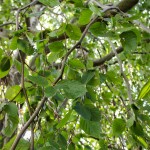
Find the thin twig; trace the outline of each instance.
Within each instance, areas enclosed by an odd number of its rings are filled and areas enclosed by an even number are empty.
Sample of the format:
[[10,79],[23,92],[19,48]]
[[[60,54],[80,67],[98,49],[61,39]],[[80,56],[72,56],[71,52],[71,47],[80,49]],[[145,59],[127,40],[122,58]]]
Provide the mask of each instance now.
[[110,45],[111,46],[113,51],[114,51],[115,55],[117,58],[119,64],[120,70],[120,72],[125,82],[127,90],[128,97],[131,105],[133,102],[132,98],[130,85],[128,79],[125,74],[123,70],[122,63],[122,62],[119,57],[116,51],[114,44],[108,39],[108,41]]
[[62,77],[64,70],[66,62],[68,58],[68,57],[75,48],[82,43],[83,40],[86,35],[86,33],[87,33],[89,28],[98,18],[98,16],[95,16],[86,27],[82,34],[81,38],[79,40],[66,54],[62,62],[61,71],[60,69],[60,74],[56,80],[54,81],[53,85],[55,85]]
[[[23,90],[27,105],[29,111],[30,117],[31,119],[32,113],[30,105],[26,91],[24,84],[24,60],[19,50],[20,59],[21,59],[22,68],[21,75],[22,75],[21,82],[21,86]],[[25,6],[19,9],[18,10],[16,16],[16,32],[19,28],[19,15],[20,11],[24,10],[24,9],[29,7],[34,4],[37,4],[35,3],[39,1],[36,0],[34,1],[29,4],[28,4]],[[31,121],[31,142],[30,149],[33,150],[34,150],[34,125]],[[19,139],[16,138],[15,142],[13,144],[12,149],[11,147],[12,150],[15,149],[15,148],[17,145],[21,137],[21,135]]]
[[[22,87],[25,98],[29,112],[30,117],[32,114],[32,112],[28,98],[28,96],[26,92],[26,90],[24,84],[24,59],[23,59],[21,54],[19,53],[21,61],[22,66],[21,71],[21,77],[22,75],[21,80],[21,87]],[[31,123],[31,144],[30,149],[33,150],[34,150],[34,125],[35,124]]]
[[16,17],[16,30],[20,29],[19,28],[19,13],[23,10],[31,6],[36,4],[38,1],[39,0],[35,0],[25,6],[17,10]]

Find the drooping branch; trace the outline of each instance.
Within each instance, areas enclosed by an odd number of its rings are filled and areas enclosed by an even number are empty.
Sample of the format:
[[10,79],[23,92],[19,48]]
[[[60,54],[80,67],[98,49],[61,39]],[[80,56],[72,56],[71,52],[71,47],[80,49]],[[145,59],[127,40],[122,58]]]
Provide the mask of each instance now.
[[17,145],[19,142],[23,134],[33,121],[35,117],[36,117],[43,106],[45,102],[47,99],[45,96],[41,101],[39,105],[38,105],[36,109],[30,118],[23,127],[18,135],[15,140],[10,150],[15,150],[17,146]]

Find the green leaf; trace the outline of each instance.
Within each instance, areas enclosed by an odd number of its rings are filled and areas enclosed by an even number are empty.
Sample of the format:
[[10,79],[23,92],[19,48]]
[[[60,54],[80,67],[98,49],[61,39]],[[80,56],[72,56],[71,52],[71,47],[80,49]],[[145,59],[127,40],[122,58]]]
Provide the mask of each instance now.
[[59,57],[59,53],[57,52],[50,52],[50,54],[48,54],[47,58],[49,63],[52,63],[56,61]]
[[67,24],[66,28],[66,32],[67,36],[73,40],[79,40],[81,36],[81,31],[79,27],[75,25]]
[[44,87],[48,85],[48,83],[47,79],[41,76],[37,75],[38,76],[28,76],[27,78],[32,82],[40,86],[44,86]]
[[81,103],[76,103],[76,104],[73,109],[80,115],[85,119],[90,120],[91,118],[91,114],[90,110],[88,110],[86,106],[85,106]]
[[143,136],[144,134],[143,128],[138,122],[134,122],[133,126],[130,127],[132,128],[130,128],[133,133],[138,136]]
[[132,31],[126,31],[128,32],[123,32],[120,36],[122,45],[125,51],[129,51],[130,52],[136,49],[137,47],[137,38],[136,34]]
[[59,0],[38,0],[38,1],[47,6],[53,7],[59,5],[60,4]]
[[133,116],[129,118],[126,123],[127,127],[131,127],[134,123],[135,119],[135,116]]
[[92,12],[92,11],[88,9],[84,9],[84,11],[83,9],[79,18],[79,24],[84,25],[88,24],[91,18]]
[[67,148],[67,142],[65,138],[62,134],[60,134],[58,135],[58,139],[57,143],[59,143],[59,148],[60,146],[62,150],[66,150]]
[[93,70],[89,70],[83,74],[82,78],[82,82],[83,84],[87,84],[94,76],[95,75],[95,71]]
[[26,40],[18,39],[17,42],[17,48],[22,51],[28,55],[32,55],[34,53],[34,49],[30,46],[28,41]]
[[66,28],[66,24],[64,23],[62,23],[60,27],[57,29],[47,34],[51,37],[55,37],[60,35],[64,33]]
[[46,98],[47,97],[51,97],[55,95],[57,91],[54,87],[50,86],[48,87],[46,87],[44,91],[45,93]]
[[21,87],[19,85],[16,85],[9,87],[6,92],[5,97],[7,99],[12,100],[16,97],[18,97],[16,96],[20,93]]
[[64,46],[62,42],[59,42],[57,41],[52,43],[47,47],[49,47],[50,51],[54,52],[58,52],[63,50],[64,48]]
[[143,98],[149,93],[150,89],[150,78],[147,83],[143,86],[138,96],[138,99],[142,99]]
[[120,118],[116,118],[113,122],[112,125],[112,129],[114,137],[115,136],[120,136],[125,129],[126,125],[125,121],[124,120]]
[[148,148],[148,144],[142,137],[138,136],[136,137],[139,142],[147,149]]
[[89,106],[86,106],[89,110],[91,114],[91,121],[99,122],[101,118],[101,114],[99,110],[99,109],[92,105],[87,105]]
[[8,57],[3,57],[0,63],[0,69],[3,73],[4,72],[10,69],[11,65],[10,58]]
[[66,94],[67,98],[75,99],[79,97],[84,96],[86,92],[86,88],[85,85],[84,85],[78,81],[72,80],[64,80],[62,81],[57,84],[57,88],[62,89],[63,89],[65,94]]
[[4,71],[6,72],[1,71],[1,68],[0,70],[0,78],[2,78],[6,76],[9,72],[11,70]]
[[[22,67],[21,61],[20,63],[19,61],[15,59],[14,62],[14,64],[17,70],[21,73]],[[29,75],[29,71],[27,67],[25,65],[24,68],[24,75],[25,77]]]
[[59,123],[57,126],[57,129],[62,128],[67,122],[70,118],[72,111],[71,109]]
[[75,69],[85,69],[85,65],[78,59],[71,59],[69,62],[70,67],[74,68]]
[[99,138],[100,134],[100,123],[99,122],[95,122],[87,120],[81,118],[80,121],[80,128],[87,134],[92,136],[96,138]]
[[80,0],[73,0],[75,6],[78,7],[84,7],[83,4],[84,3]]
[[10,48],[12,50],[16,50],[17,49],[17,45],[18,37],[14,36],[11,41]]
[[99,122],[101,118],[101,115],[99,109],[95,107],[92,105],[83,105],[83,104],[78,102],[77,104],[76,102],[76,104],[73,108],[76,112],[84,118],[84,119],[92,121]]
[[[29,141],[28,141],[24,139],[22,137],[17,145],[16,149],[14,150],[29,150],[30,146],[30,145]],[[7,142],[3,148],[3,150],[10,150],[11,147],[13,143],[16,138],[16,136],[14,136],[8,143]]]
[[97,23],[92,24],[89,30],[93,35],[98,36],[103,36],[103,34],[106,34],[106,24],[101,22],[102,23],[99,22],[95,22]]
[[68,150],[75,150],[75,144],[72,142],[71,142],[68,147]]
[[5,136],[9,137],[13,134],[17,127],[19,121],[18,114],[18,110],[17,106],[13,103],[11,103],[13,102],[9,103],[6,105],[5,105],[3,110],[7,113],[8,117],[6,125],[8,125],[2,130],[4,131],[2,131]]
[[18,103],[16,104],[21,104],[25,102],[25,99],[24,94],[22,89],[19,94],[15,97],[14,101]]

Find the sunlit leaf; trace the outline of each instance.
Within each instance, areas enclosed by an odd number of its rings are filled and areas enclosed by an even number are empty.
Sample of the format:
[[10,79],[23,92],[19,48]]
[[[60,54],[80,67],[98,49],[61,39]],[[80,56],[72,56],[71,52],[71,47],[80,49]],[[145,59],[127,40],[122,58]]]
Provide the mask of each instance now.
[[[29,141],[22,138],[21,138],[15,150],[28,150],[30,146],[30,142]],[[13,143],[16,137],[15,135],[10,141],[6,144],[5,145],[3,148],[3,150],[10,150]]]
[[82,11],[80,16],[79,19],[79,24],[84,25],[89,23],[92,13],[92,11],[88,9],[86,9]]
[[150,89],[150,78],[147,83],[143,86],[138,96],[138,99],[142,99],[143,98],[149,93]]
[[66,26],[66,33],[69,37],[70,38],[73,40],[79,40],[79,39],[81,36],[81,31],[79,27],[75,25],[69,24]]
[[47,0],[40,0],[38,1],[47,6],[53,7],[56,6],[60,4],[59,1],[60,0],[49,0],[51,1]]
[[79,81],[71,80],[64,80],[62,81],[57,84],[57,88],[62,89],[63,89],[67,97],[73,99],[83,96],[86,92],[86,88],[84,84],[80,83]]
[[57,126],[58,129],[63,127],[67,122],[69,120],[72,113],[72,111],[71,109],[59,123]]
[[15,50],[17,49],[17,43],[18,37],[16,36],[14,36],[11,41],[10,48],[10,49]]
[[126,125],[125,121],[124,120],[120,118],[117,118],[113,121],[112,126],[112,131],[114,136],[120,136],[125,129]]
[[6,98],[10,100],[12,100],[16,97],[18,97],[16,96],[20,93],[21,87],[19,85],[15,85],[10,87],[9,87],[6,92],[5,97]]
[[58,52],[63,50],[64,48],[63,43],[61,42],[56,42],[58,41],[54,42],[49,45],[49,49],[53,52]]
[[71,59],[69,62],[70,67],[74,68],[75,69],[84,69],[85,67],[85,65],[78,59]]

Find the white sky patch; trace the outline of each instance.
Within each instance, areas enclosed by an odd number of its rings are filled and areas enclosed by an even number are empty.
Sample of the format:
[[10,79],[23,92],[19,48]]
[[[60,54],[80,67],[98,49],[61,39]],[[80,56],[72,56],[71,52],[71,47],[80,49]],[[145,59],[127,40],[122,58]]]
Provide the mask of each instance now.
[[25,140],[29,140],[31,137],[31,131],[29,131],[27,130],[24,135],[23,137]]

